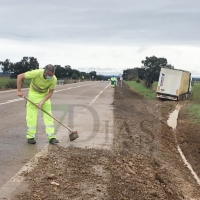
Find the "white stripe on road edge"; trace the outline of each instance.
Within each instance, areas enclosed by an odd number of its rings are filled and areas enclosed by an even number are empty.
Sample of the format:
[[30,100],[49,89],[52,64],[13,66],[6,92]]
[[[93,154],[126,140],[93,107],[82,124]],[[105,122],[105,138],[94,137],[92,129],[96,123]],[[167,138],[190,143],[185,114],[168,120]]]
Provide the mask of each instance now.
[[[38,162],[39,160],[39,158],[44,157],[47,155],[48,151],[48,144],[39,152],[26,164],[22,167],[20,171],[13,176],[1,189],[0,187],[0,199],[6,199],[8,200],[12,198],[12,194],[16,191],[16,189],[25,179],[22,174],[25,172],[31,172],[34,168]],[[98,98],[110,85],[110,84],[104,88],[93,100],[89,103],[90,105],[95,102]]]
[[[13,90],[0,91],[0,93],[4,93],[16,91],[18,89],[11,89]],[[24,88],[21,90],[28,90],[30,88]]]
[[9,102],[13,102],[23,100],[18,98],[17,99],[9,100],[7,101]]
[[[66,88],[67,89],[56,90],[53,92],[60,92],[65,90],[69,90],[72,89],[86,86],[91,85],[98,83],[99,83],[99,81],[91,84],[89,84],[83,85],[74,87]],[[0,103],[0,105],[3,105],[16,102],[18,101],[25,100],[23,98],[19,98],[17,99],[9,100],[3,103]],[[17,90],[12,90],[15,91]],[[7,92],[9,91],[4,91]]]
[[18,99],[8,100],[7,102],[1,103],[0,104],[1,105],[2,105],[15,102],[23,100],[24,99],[20,98]]
[[55,90],[54,92],[58,92],[66,90],[68,90],[72,89],[86,86],[91,85],[98,83],[100,82],[95,82],[95,83],[83,85],[74,87],[67,88],[59,90]]
[[[90,107],[98,98],[110,85],[110,84],[104,88],[91,102],[89,103]],[[78,120],[79,120],[87,110],[87,108],[84,108],[81,113],[80,113],[78,117],[75,118]]]
[[[88,110],[88,107],[91,106],[92,108],[92,105],[99,97],[110,85],[111,84],[108,85],[101,91],[100,92],[97,96],[95,96],[93,100],[88,104],[90,106],[85,106],[81,111],[81,112],[76,115],[76,121],[80,121],[78,120],[82,121],[81,120],[84,115]],[[60,138],[61,141],[63,141],[63,138],[67,136],[63,136],[63,134]],[[79,143],[79,141],[76,142]]]
[[187,160],[182,151],[180,147],[177,145],[178,150],[182,158],[182,160],[183,160],[185,164],[191,172],[194,177],[196,180],[199,186],[200,184],[200,180],[196,173],[195,172],[190,164]]
[[[0,91],[0,93],[4,93],[16,91],[16,89],[11,89],[13,90]],[[80,83],[85,83],[83,82],[76,82],[78,83],[74,83],[66,84],[68,85]],[[56,85],[56,87],[60,87],[65,85],[65,84],[61,85]],[[23,88],[20,90],[28,90],[30,88]]]
[[[89,103],[90,107],[98,98],[110,85],[110,84],[104,88],[91,102]],[[76,120],[79,120],[88,109],[87,108],[83,108],[83,109],[80,114],[79,113],[76,117]]]
[[97,99],[103,92],[105,90],[110,86],[110,84],[104,88],[91,102],[88,104],[90,105],[96,101]]
[[0,190],[0,199],[11,199],[12,195],[12,194],[16,189],[22,182],[25,178],[23,177],[22,173],[27,172],[31,172],[34,168],[38,162],[39,160],[39,158],[44,157],[47,155],[48,151],[48,145],[46,145],[43,149],[34,156],[27,164],[22,167],[20,171],[13,176]]

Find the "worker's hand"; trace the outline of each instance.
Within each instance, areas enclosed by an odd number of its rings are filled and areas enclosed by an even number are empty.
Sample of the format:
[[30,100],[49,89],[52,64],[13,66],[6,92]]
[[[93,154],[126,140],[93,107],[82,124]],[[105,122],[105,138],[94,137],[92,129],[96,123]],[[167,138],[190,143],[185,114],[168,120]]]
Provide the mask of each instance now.
[[38,102],[37,108],[40,109],[42,108],[43,101],[42,100],[39,104]]
[[23,93],[21,91],[17,91],[17,95],[20,97],[24,97]]

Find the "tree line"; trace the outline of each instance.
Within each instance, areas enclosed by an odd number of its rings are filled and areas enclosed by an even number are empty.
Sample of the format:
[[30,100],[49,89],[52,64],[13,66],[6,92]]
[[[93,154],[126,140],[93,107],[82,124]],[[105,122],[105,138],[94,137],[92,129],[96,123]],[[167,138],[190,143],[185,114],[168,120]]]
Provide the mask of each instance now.
[[[161,67],[171,68],[175,68],[172,65],[168,64],[167,59],[165,58],[157,58],[156,56],[152,56],[150,57],[146,57],[146,59],[141,61],[141,62],[144,66],[129,69],[123,70],[123,79],[126,80],[130,80],[137,79],[144,80],[147,87],[150,87],[153,83],[154,81],[158,81]],[[38,69],[39,69],[39,63],[36,58],[32,57],[23,57],[20,62],[12,63],[8,58],[4,61],[0,61],[0,67],[2,68],[3,72],[4,73],[8,73],[10,74],[10,78],[16,78],[18,74],[24,73],[31,70]],[[105,80],[108,78],[104,76],[96,74],[96,71],[92,71],[88,73],[80,71],[76,69],[72,69],[71,65],[67,65],[63,67],[60,65],[54,65],[55,69],[55,74],[58,79],[66,78],[75,79],[82,79],[84,76],[84,79]]]
[[[10,78],[17,78],[17,75],[29,71],[37,69],[39,69],[39,63],[37,59],[38,58],[30,57],[23,57],[21,60],[21,61],[14,63],[7,59],[4,61],[0,61],[0,66],[3,72],[3,73],[7,73],[10,74]],[[66,78],[75,79],[82,79],[82,78],[86,79],[103,80],[105,76],[101,75],[97,75],[95,70],[88,73],[80,71],[76,69],[72,69],[70,65],[67,65],[63,67],[60,65],[54,65],[55,69],[55,74],[58,79]]]
[[166,58],[157,58],[156,56],[152,56],[150,57],[146,57],[146,59],[141,61],[141,62],[143,65],[143,66],[130,69],[123,70],[123,79],[126,80],[132,80],[137,79],[144,80],[147,87],[151,87],[151,85],[155,82],[153,81],[158,81],[161,68],[161,67],[166,68],[175,69],[173,68],[175,67],[168,63]]

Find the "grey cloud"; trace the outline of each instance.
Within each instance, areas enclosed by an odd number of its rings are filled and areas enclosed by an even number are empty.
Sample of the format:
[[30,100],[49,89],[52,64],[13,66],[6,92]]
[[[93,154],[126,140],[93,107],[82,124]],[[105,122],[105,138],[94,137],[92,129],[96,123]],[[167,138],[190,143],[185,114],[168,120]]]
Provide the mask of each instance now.
[[194,45],[200,42],[200,30],[199,26],[200,10],[200,2],[196,0],[191,1],[187,0],[168,0],[167,2],[158,0],[143,0],[139,1],[133,0],[100,0],[102,1],[86,0],[82,1],[78,0],[71,1],[67,0],[60,0],[56,1],[50,0],[37,1],[14,0],[0,0],[1,11],[0,14],[0,25],[1,27],[0,38],[5,38],[23,40],[52,40],[61,42],[90,44],[121,45],[132,46],[139,44],[153,45],[154,44],[189,44]]
[[79,67],[78,69],[79,71],[83,71],[88,72],[95,71],[98,73],[96,74],[109,75],[119,75],[121,72],[121,70],[118,70],[114,68],[108,67],[89,67],[83,68],[85,67]]
[[191,72],[192,76],[195,77],[200,77],[200,72],[198,70],[194,70],[192,71]]
[[93,58],[97,58],[99,56],[97,54],[93,54],[89,57]]
[[[102,70],[103,71],[109,71],[116,70],[116,69],[109,67],[87,67],[87,70],[90,71]],[[82,67],[78,69],[83,70],[86,68]]]

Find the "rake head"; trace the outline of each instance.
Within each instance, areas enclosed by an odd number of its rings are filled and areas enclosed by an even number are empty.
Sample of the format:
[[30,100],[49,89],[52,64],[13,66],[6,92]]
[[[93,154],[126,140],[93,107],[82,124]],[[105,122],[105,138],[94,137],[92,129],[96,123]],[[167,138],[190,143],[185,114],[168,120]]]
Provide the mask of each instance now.
[[69,135],[70,141],[72,141],[78,138],[79,136],[77,132],[78,131],[71,131],[71,133]]

